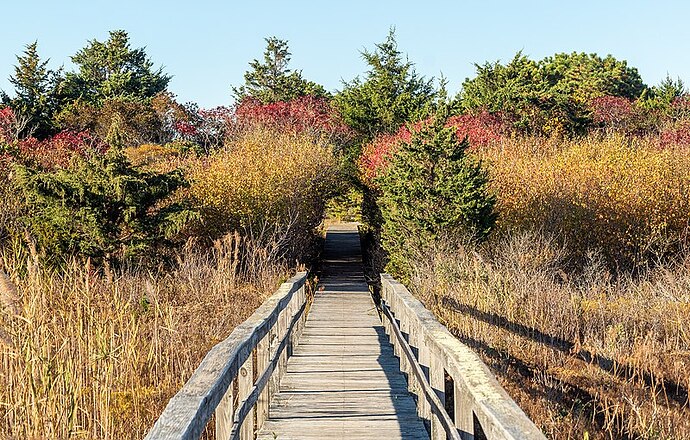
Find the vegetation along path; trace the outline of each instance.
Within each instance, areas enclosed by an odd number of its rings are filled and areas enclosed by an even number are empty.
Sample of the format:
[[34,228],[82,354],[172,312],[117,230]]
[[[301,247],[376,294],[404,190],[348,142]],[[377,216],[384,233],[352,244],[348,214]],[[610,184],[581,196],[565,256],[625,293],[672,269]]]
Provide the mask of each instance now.
[[363,274],[358,230],[355,224],[344,224],[330,227],[325,244],[324,267],[320,290],[316,296],[299,343],[287,364],[287,371],[280,384],[280,389],[271,403],[269,417],[259,434],[258,439],[322,439],[331,438],[346,439],[364,438],[407,439],[430,438],[417,414],[415,403],[407,388],[407,383],[380,320]]

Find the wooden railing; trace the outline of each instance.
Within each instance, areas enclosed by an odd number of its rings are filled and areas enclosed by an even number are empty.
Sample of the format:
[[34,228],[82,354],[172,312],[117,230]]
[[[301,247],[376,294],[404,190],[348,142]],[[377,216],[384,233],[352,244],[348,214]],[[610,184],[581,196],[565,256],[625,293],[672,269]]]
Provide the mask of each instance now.
[[216,345],[206,356],[182,389],[172,398],[146,438],[150,440],[175,439],[198,439],[215,413],[215,433],[218,440],[238,439],[243,440],[252,439],[267,417],[269,404],[278,387],[289,357],[304,325],[308,297],[305,285],[307,273],[302,271],[281,286],[277,292],[262,304],[250,318],[236,328],[227,339]]
[[[430,425],[431,439],[454,439],[470,440],[475,438],[475,419],[486,438],[501,440],[532,439],[546,439],[541,432],[502,388],[488,368],[474,352],[455,338],[404,286],[389,275],[381,274],[381,303],[384,326],[400,360],[401,370],[407,374],[409,390],[417,396],[418,415]],[[452,403],[453,407],[450,413],[446,410],[446,379],[448,375],[452,381],[453,389]]]

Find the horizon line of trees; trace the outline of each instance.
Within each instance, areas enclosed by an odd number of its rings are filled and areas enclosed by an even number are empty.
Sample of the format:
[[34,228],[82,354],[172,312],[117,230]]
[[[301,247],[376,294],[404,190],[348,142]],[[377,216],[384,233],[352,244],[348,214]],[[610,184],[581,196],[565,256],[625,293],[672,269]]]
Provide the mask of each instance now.
[[[580,134],[600,123],[595,107],[599,98],[611,97],[619,100],[597,103],[622,106],[621,100],[636,104],[638,120],[642,113],[669,113],[674,102],[687,97],[688,91],[682,80],[668,76],[659,84],[651,87],[644,83],[637,69],[614,57],[582,53],[558,53],[540,60],[532,60],[520,51],[507,64],[498,61],[475,64],[476,77],[465,79],[458,95],[449,98],[445,78],[426,78],[416,73],[414,66],[397,47],[394,29],[391,29],[385,41],[376,45],[374,51],[364,50],[361,54],[369,69],[365,74],[343,82],[342,89],[331,93],[321,85],[304,78],[302,71],[290,69],[291,55],[287,41],[274,37],[267,38],[262,61],[254,58],[244,76],[244,84],[230,88],[237,105],[244,101],[255,100],[264,105],[308,96],[332,102],[340,112],[344,121],[358,133],[360,145],[381,133],[395,133],[404,123],[424,119],[442,101],[449,105],[451,115],[484,111],[493,114],[500,114],[518,132],[541,134]],[[44,139],[61,131],[88,131],[105,140],[113,124],[122,126],[125,141],[131,144],[170,141],[173,135],[169,118],[192,119],[199,116],[199,107],[192,103],[180,104],[167,88],[172,77],[151,61],[143,48],[131,48],[127,31],[115,30],[106,41],[91,40],[71,57],[75,70],[53,69],[39,55],[37,42],[30,43],[19,56],[9,81],[15,87],[13,96],[0,90],[0,103],[12,109],[21,124],[16,137]]]
[[[572,52],[533,61],[519,51],[511,61],[476,64],[477,76],[464,80],[461,92],[450,98],[445,79],[424,78],[398,47],[393,28],[384,41],[360,53],[369,70],[342,85],[334,94],[291,68],[288,41],[267,37],[263,58],[251,61],[242,84],[231,88],[236,106],[201,109],[194,103],[180,104],[168,89],[171,76],[155,66],[142,48],[131,48],[127,31],[111,31],[106,41],[92,40],[72,57],[75,71],[51,70],[38,53],[37,43],[28,44],[10,79],[15,89],[13,97],[1,92],[0,125],[0,168],[8,154],[19,166],[16,173],[31,205],[43,209],[45,216],[32,218],[32,231],[51,237],[64,228],[62,247],[73,249],[99,241],[104,249],[121,247],[122,233],[132,253],[180,230],[199,213],[192,206],[170,205],[158,211],[158,204],[189,183],[177,173],[143,173],[124,155],[124,148],[153,143],[208,156],[250,127],[304,133],[329,142],[350,184],[364,191],[363,215],[400,275],[405,276],[409,257],[403,250],[417,246],[410,239],[431,242],[448,234],[467,233],[469,239],[482,241],[494,227],[494,196],[488,193],[488,177],[481,163],[465,152],[483,139],[497,139],[508,133],[549,136],[575,136],[598,128],[615,129],[634,135],[652,133],[664,124],[679,124],[690,145],[690,101],[684,82],[669,77],[657,86],[646,86],[637,69],[614,57]],[[84,231],[72,228],[67,220],[75,212],[85,219],[86,229],[97,231],[84,242]],[[122,198],[130,189],[138,194]],[[107,225],[109,231],[93,225]]]

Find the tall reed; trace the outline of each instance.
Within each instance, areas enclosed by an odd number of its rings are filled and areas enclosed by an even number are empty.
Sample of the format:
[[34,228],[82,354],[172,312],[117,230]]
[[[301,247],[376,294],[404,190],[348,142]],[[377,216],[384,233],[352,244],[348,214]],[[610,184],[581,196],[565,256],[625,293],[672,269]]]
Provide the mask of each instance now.
[[[4,308],[0,307],[0,438],[21,439],[42,438],[141,439],[158,416],[171,396],[182,386],[211,346],[225,338],[237,324],[246,319],[287,273],[286,267],[275,260],[264,259],[259,269],[248,274],[239,267],[240,252],[260,252],[239,237],[231,235],[219,241],[209,250],[201,250],[192,245],[185,247],[172,269],[146,273],[132,269],[100,274],[87,262],[71,261],[60,270],[51,270],[12,256],[4,255],[0,286]],[[270,258],[270,251],[260,254]]]

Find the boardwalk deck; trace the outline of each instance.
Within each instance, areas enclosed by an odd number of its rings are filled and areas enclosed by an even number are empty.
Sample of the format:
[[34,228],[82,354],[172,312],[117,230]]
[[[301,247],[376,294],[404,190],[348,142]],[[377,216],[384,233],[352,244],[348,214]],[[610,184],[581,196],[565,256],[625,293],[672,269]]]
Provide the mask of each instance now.
[[318,439],[429,439],[428,434],[417,414],[414,400],[408,392],[406,382],[380,320],[364,279],[358,233],[355,225],[338,225],[329,229],[326,240],[320,289],[316,296],[298,345],[288,362],[287,371],[280,383],[280,389],[271,404],[268,418],[258,436],[259,440]]

